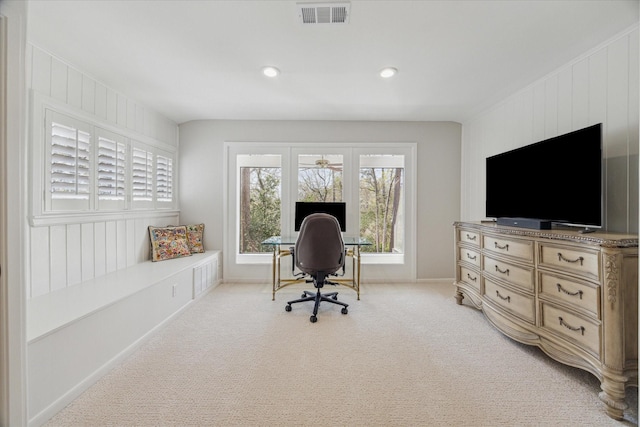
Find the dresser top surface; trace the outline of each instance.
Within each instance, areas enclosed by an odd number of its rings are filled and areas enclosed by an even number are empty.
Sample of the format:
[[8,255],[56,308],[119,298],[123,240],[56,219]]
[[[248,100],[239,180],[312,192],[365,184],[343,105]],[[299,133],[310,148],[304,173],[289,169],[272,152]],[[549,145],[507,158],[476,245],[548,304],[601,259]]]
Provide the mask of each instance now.
[[554,228],[550,230],[541,230],[499,225],[494,222],[475,221],[465,222],[460,221],[453,224],[458,227],[464,227],[476,229],[483,232],[497,232],[503,234],[533,238],[570,241],[579,242],[606,247],[638,247],[638,235],[634,234],[616,233],[604,231],[598,231],[587,233],[581,233],[579,229],[573,228]]

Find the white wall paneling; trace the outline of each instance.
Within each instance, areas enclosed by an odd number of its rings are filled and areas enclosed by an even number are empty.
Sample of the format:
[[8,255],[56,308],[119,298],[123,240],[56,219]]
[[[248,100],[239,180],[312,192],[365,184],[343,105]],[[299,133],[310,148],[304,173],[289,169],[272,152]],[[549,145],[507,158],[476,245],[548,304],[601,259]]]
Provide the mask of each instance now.
[[28,84],[30,89],[43,95],[50,97],[102,119],[113,125],[128,129],[150,138],[172,146],[177,146],[177,124],[167,118],[106,86],[102,83],[36,46],[28,45],[28,68],[30,72]]
[[68,285],[67,270],[66,268],[67,264],[66,228],[67,227],[63,225],[56,225],[50,227],[49,251],[50,255],[48,265],[38,266],[41,268],[49,268],[51,276],[50,277],[50,291],[55,291],[63,288]]
[[[29,228],[28,250],[29,254],[27,294],[31,298],[81,283],[111,272],[129,267],[149,259],[147,229],[149,225],[177,224],[179,219],[177,211],[166,212],[152,210],[148,212],[138,211],[97,218],[78,217],[51,224],[44,221],[32,224]],[[107,86],[97,80],[36,46],[27,45],[27,85],[36,100],[44,99],[59,103],[64,108],[82,113],[83,119],[95,121],[98,125],[108,127],[115,131],[119,129],[137,139],[162,148],[177,147],[177,124]],[[31,134],[31,144],[39,144],[42,136],[40,131]],[[32,191],[32,204],[38,205],[41,196]],[[42,174],[34,173],[35,179],[40,179]]]
[[170,214],[166,216],[113,221],[104,221],[89,223],[47,226],[30,228],[31,257],[30,262],[31,282],[30,280],[29,296],[34,297],[80,283],[120,269],[126,268],[149,259],[148,225],[156,225],[179,224],[178,215]]
[[75,285],[82,281],[82,272],[81,274],[82,260],[81,238],[80,229],[80,224],[69,224],[66,228],[67,258],[67,286]]
[[477,220],[485,217],[485,176],[484,165],[486,157],[598,123],[603,123],[604,187],[604,225],[609,231],[638,232],[638,95],[639,33],[637,25],[573,61],[463,123],[462,161],[461,220]]
[[[30,228],[30,241],[31,255],[29,264],[31,265],[30,284],[28,291],[30,297],[37,295],[41,295],[50,292],[50,264],[52,260],[50,258],[49,227],[43,227],[39,228]],[[33,266],[38,266],[38,268],[33,268]]]
[[95,251],[96,253],[95,245],[94,224],[90,223],[81,224],[81,258],[82,280],[83,281],[89,280],[95,276]]
[[96,277],[106,274],[107,245],[106,244],[106,222],[93,223],[94,233],[94,273]]

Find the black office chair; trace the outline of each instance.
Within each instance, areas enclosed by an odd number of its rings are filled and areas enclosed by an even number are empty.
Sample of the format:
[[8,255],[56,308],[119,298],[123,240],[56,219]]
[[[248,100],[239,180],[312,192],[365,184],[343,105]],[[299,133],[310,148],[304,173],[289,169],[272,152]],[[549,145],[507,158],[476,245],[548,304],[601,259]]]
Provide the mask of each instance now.
[[322,213],[315,213],[306,217],[301,224],[298,238],[292,251],[294,265],[303,273],[312,277],[306,282],[313,283],[317,291],[313,292],[305,291],[300,299],[287,302],[286,311],[292,311],[291,305],[299,302],[314,301],[315,305],[310,320],[314,324],[317,320],[317,313],[321,301],[342,305],[342,314],[348,314],[348,305],[337,300],[338,292],[322,294],[320,290],[325,284],[337,285],[337,283],[329,281],[326,276],[335,275],[342,268],[344,273],[345,249],[338,221],[334,216]]

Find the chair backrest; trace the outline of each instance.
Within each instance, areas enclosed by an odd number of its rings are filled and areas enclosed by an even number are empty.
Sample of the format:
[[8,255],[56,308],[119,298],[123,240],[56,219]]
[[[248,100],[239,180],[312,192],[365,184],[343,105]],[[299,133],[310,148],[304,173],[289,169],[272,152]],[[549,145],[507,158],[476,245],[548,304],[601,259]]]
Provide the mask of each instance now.
[[332,274],[339,270],[344,265],[344,245],[338,220],[334,216],[323,213],[317,213],[307,216],[302,222],[298,238],[295,244],[295,251],[296,265],[302,272],[313,275],[317,273]]

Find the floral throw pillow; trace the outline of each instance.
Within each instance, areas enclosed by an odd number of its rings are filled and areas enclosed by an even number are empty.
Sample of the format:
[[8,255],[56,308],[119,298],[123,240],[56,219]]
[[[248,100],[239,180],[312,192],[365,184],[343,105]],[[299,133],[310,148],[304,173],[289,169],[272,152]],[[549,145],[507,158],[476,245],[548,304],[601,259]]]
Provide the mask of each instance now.
[[205,251],[203,244],[203,240],[204,224],[194,224],[192,225],[186,225],[187,235],[187,240],[189,248],[191,253],[204,253]]
[[152,261],[159,261],[187,256],[191,255],[187,239],[187,230],[185,226],[177,226],[157,227],[149,226],[149,231],[152,256]]

